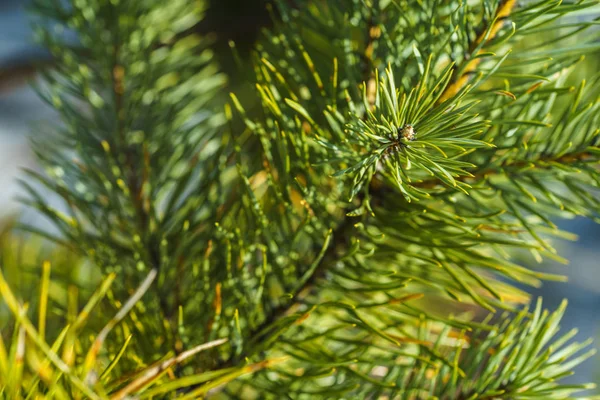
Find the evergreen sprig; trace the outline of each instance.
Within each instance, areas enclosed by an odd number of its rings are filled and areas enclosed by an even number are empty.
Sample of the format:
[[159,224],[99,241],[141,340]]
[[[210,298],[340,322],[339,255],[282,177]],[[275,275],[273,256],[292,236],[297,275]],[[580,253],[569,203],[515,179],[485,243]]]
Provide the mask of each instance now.
[[[452,75],[453,65],[449,65],[441,74],[438,80],[429,85],[428,81],[431,62],[430,57],[421,81],[408,95],[396,89],[394,75],[390,69],[386,69],[386,77],[376,88],[376,93],[372,106],[364,84],[363,103],[362,118],[357,117],[356,105],[348,105],[353,110],[343,132],[335,132],[339,138],[351,134],[351,139],[342,139],[341,143],[349,143],[344,147],[320,140],[316,141],[334,151],[335,159],[348,164],[355,157],[357,162],[337,172],[333,176],[350,174],[354,176],[351,198],[359,192],[365,181],[370,182],[373,175],[378,172],[387,180],[395,181],[397,186],[408,201],[431,197],[427,193],[412,185],[412,181],[421,182],[431,175],[448,186],[465,192],[470,187],[459,179],[473,175],[464,170],[476,166],[458,159],[481,147],[493,147],[493,145],[474,138],[482,133],[488,122],[469,112],[477,103],[460,104],[467,90],[448,101],[436,104],[447,88]],[[331,115],[336,116],[336,112],[330,109]],[[338,121],[344,118],[337,114]]]
[[[129,287],[156,279],[126,319],[133,338],[126,351],[148,366],[171,351],[175,359],[204,344],[228,338],[221,346],[167,367],[174,380],[161,388],[136,387],[139,396],[196,398],[212,394],[231,397],[300,398],[563,398],[590,386],[554,383],[591,354],[577,355],[588,343],[563,346],[572,334],[554,339],[564,307],[552,314],[524,309],[530,298],[515,282],[536,286],[543,280],[564,278],[522,266],[512,255],[529,252],[534,260],[560,259],[549,238],[570,238],[555,227],[551,217],[582,215],[598,219],[600,204],[594,195],[600,185],[598,124],[599,75],[576,87],[571,86],[582,55],[598,51],[596,21],[579,21],[580,12],[596,12],[596,1],[565,2],[549,0],[517,5],[513,0],[464,2],[365,0],[310,1],[302,7],[278,0],[273,29],[265,33],[249,63],[256,70],[256,106],[234,93],[221,114],[218,92],[224,81],[212,59],[210,41],[193,33],[192,27],[202,18],[204,3],[144,1],[138,2],[81,0],[63,5],[34,4],[44,21],[58,24],[59,29],[40,28],[40,37],[59,62],[56,70],[46,73],[41,95],[59,111],[62,122],[50,141],[42,140],[34,148],[47,173],[28,172],[41,186],[22,181],[30,196],[25,201],[53,221],[59,233],[39,232],[92,260],[104,274],[116,273],[115,296],[126,298]],[[507,311],[501,318],[479,318],[483,312]],[[57,208],[47,200],[49,190],[64,202]],[[74,381],[82,392],[94,389],[83,381]],[[539,37],[540,32],[552,32],[552,39]]]
[[[223,87],[224,79],[213,63],[209,39],[187,31],[201,19],[207,6],[186,1],[169,2],[168,6],[157,1],[135,3],[123,1],[85,1],[51,5],[36,1],[33,7],[45,25],[38,25],[38,35],[57,60],[59,67],[44,74],[46,85],[39,88],[40,95],[60,113],[61,124],[47,134],[53,139],[36,140],[33,147],[48,174],[43,175],[31,170],[26,172],[30,179],[21,182],[31,197],[23,201],[36,208],[56,225],[60,234],[42,234],[93,260],[106,273],[119,273],[116,284],[125,295],[130,285],[140,281],[151,271],[158,272],[157,282],[152,287],[155,294],[147,308],[148,315],[157,319],[143,328],[144,335],[165,336],[156,347],[155,358],[171,350],[179,352],[206,340],[198,338],[189,341],[180,320],[195,320],[197,302],[188,298],[184,309],[181,292],[196,293],[204,300],[199,280],[182,277],[181,271],[204,273],[198,262],[206,252],[206,244],[197,246],[207,229],[205,222],[215,217],[223,188],[219,176],[223,150],[220,144],[225,138],[216,137],[216,128],[223,120],[221,113],[215,113],[217,89]],[[47,194],[31,184],[33,179],[58,196],[59,207],[46,201]],[[49,23],[53,30],[44,28]]]

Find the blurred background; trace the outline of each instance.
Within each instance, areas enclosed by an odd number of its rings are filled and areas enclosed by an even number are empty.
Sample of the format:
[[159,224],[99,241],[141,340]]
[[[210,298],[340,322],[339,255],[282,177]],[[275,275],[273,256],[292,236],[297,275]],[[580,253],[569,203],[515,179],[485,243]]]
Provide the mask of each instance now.
[[[22,167],[36,168],[35,159],[28,146],[28,137],[36,134],[35,124],[57,121],[51,108],[39,99],[27,82],[36,79],[36,72],[52,63],[47,53],[32,42],[30,24],[26,12],[26,0],[0,0],[0,233],[12,218],[18,215],[22,218],[35,218],[16,201],[20,191],[16,181]],[[569,306],[563,321],[564,331],[576,327],[580,330],[576,338],[581,341],[589,337],[596,339],[596,348],[600,342],[600,269],[600,225],[586,219],[556,220],[560,228],[577,234],[580,241],[556,243],[561,255],[570,260],[570,265],[566,266],[550,261],[536,267],[551,272],[560,273],[569,276],[569,283],[546,282],[542,288],[533,291],[533,296],[543,296],[545,307],[556,308],[563,298],[569,299]],[[242,57],[246,57],[262,27],[269,25],[270,18],[264,7],[265,0],[213,0],[211,8],[203,26],[196,27],[201,32],[215,32],[217,53],[223,70],[230,76],[230,85],[238,91],[248,92],[244,86],[245,76],[234,69],[229,43],[233,39]],[[581,365],[574,376],[567,379],[571,382],[595,382],[600,384],[600,358],[596,356]],[[590,60],[592,69],[597,70],[597,60]],[[10,243],[0,243],[0,249],[8,247]],[[0,240],[7,241],[7,235],[0,235]],[[44,221],[29,221],[44,225]]]

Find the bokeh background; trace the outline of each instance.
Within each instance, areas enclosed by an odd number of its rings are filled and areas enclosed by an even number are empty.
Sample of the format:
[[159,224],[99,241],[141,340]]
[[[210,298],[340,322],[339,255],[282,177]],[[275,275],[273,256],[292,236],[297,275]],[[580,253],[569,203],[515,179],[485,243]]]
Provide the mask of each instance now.
[[[35,224],[45,224],[39,221],[16,200],[21,190],[16,181],[22,167],[36,168],[35,159],[28,146],[28,137],[36,135],[36,125],[57,120],[51,108],[40,100],[28,82],[36,79],[36,72],[51,63],[47,53],[33,43],[30,23],[26,11],[26,0],[0,0],[0,230],[13,217],[17,215]],[[575,327],[579,329],[577,340],[584,340],[590,336],[595,339],[596,347],[600,347],[600,225],[585,218],[556,221],[560,228],[578,234],[578,242],[557,242],[561,255],[571,261],[567,267],[551,261],[535,267],[569,276],[569,283],[546,282],[542,288],[533,291],[533,296],[543,296],[545,306],[555,308],[564,297],[570,301],[562,326],[565,331]],[[216,34],[216,50],[223,69],[230,77],[230,88],[247,93],[248,88],[244,87],[245,75],[233,66],[229,45],[230,40],[234,40],[242,56],[247,56],[262,27],[268,26],[270,18],[264,7],[265,0],[213,0],[207,21],[199,30]],[[600,384],[600,357],[596,356],[579,366],[576,375],[566,379],[572,382],[595,382]],[[598,70],[598,59],[589,61],[589,68]]]

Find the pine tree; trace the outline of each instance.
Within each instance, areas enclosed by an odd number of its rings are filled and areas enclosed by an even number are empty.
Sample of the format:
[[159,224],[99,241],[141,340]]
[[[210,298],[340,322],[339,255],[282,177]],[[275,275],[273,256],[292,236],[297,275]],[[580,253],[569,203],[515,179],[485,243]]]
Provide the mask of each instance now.
[[[14,396],[41,394],[62,398],[156,398],[429,399],[564,399],[592,386],[560,383],[574,367],[593,354],[588,343],[571,342],[575,332],[558,333],[565,303],[555,312],[544,311],[540,300],[529,309],[530,298],[523,287],[564,278],[525,266],[532,260],[561,259],[550,241],[572,236],[554,226],[554,217],[584,216],[598,220],[600,73],[577,82],[584,56],[599,51],[597,21],[581,18],[597,11],[595,0],[517,2],[513,0],[442,1],[374,0],[278,1],[269,6],[273,20],[248,58],[237,55],[241,76],[254,71],[255,96],[224,95],[227,81],[214,60],[212,36],[197,33],[207,5],[196,1],[75,0],[49,3],[39,0],[33,5],[38,19],[38,37],[52,53],[57,66],[46,73],[39,94],[60,113],[61,123],[32,144],[45,172],[28,171],[22,182],[29,195],[22,200],[53,222],[54,231],[22,226],[65,247],[98,267],[106,278],[82,312],[73,300],[64,329],[44,335],[50,267],[44,263],[37,327],[3,277],[0,292],[17,320],[11,353],[0,347],[2,382]],[[26,347],[23,379],[7,379],[10,362]],[[101,323],[84,326],[92,309]],[[59,197],[61,204],[48,200],[48,192]]]

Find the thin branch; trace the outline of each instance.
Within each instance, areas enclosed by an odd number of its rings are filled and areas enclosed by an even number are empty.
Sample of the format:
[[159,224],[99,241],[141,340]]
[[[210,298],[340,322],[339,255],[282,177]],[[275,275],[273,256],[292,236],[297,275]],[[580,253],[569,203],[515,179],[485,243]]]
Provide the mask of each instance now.
[[366,44],[363,56],[364,61],[362,74],[363,78],[362,81],[366,86],[366,91],[369,104],[373,106],[375,102],[377,87],[375,80],[374,70],[373,66],[374,62],[373,58],[374,48],[376,41],[381,35],[381,29],[375,19],[375,10],[379,10],[379,0],[373,0],[373,3],[367,25],[366,40]]
[[467,62],[458,75],[459,68],[454,70],[454,75],[451,82],[446,88],[438,101],[438,104],[443,102],[459,93],[466,85],[472,76],[476,68],[481,63],[481,58],[473,58],[476,56],[475,52],[482,42],[486,39],[486,44],[493,39],[501,28],[506,18],[509,17],[513,9],[516,4],[516,0],[501,0],[497,8],[494,19],[492,21],[493,24],[489,30],[489,36],[487,27],[478,34],[476,40],[470,43],[465,60]]
[[[564,164],[568,164],[580,161],[584,162],[594,159],[592,154],[586,151],[585,152],[564,155],[560,157],[541,157],[535,160],[523,160],[515,162],[507,162],[495,167],[482,170],[470,176],[463,176],[454,179],[464,182],[475,182],[493,175],[497,175],[502,173],[509,172],[507,170],[519,170],[533,165],[540,170],[551,167],[539,164],[552,162]],[[420,188],[432,188],[440,184],[440,180],[435,179],[428,180],[413,184],[413,186]]]
[[114,400],[122,400],[129,394],[134,392],[145,386],[167,369],[174,365],[179,364],[192,356],[197,354],[202,351],[216,347],[226,343],[229,339],[223,338],[199,345],[199,346],[183,352],[175,356],[148,368],[137,378],[115,394],[109,399]]
[[[327,269],[336,261],[338,252],[348,244],[349,239],[348,230],[352,228],[354,224],[351,218],[345,218],[332,233],[332,239],[323,256],[320,262],[313,272],[303,284],[294,292],[289,300],[270,311],[268,317],[259,325],[250,332],[249,336],[248,343],[255,343],[260,341],[265,330],[270,326],[280,320],[294,313],[300,306],[305,298],[308,297],[314,288],[316,283],[325,276]],[[218,369],[235,365],[237,361],[248,357],[248,353],[244,352],[237,358],[232,357],[224,361],[217,366]]]
[[131,310],[147,291],[157,276],[157,270],[153,268],[148,274],[144,280],[129,299],[125,303],[116,314],[104,327],[98,334],[85,358],[84,366],[84,370],[89,370],[86,377],[86,382],[91,381],[94,376],[92,367],[97,356],[107,336],[110,332]]

